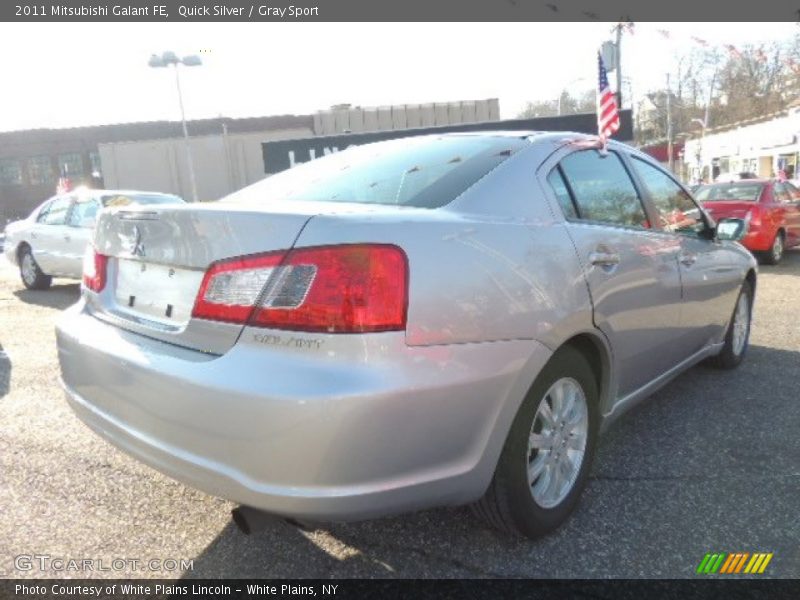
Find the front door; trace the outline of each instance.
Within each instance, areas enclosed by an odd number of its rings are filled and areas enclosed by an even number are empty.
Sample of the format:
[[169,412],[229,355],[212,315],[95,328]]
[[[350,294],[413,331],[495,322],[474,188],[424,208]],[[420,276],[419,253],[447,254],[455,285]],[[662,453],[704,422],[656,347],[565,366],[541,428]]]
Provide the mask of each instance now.
[[713,239],[713,232],[699,207],[688,193],[665,171],[637,157],[632,157],[631,162],[635,173],[639,178],[643,190],[647,195],[658,214],[659,228],[679,246],[678,260],[682,287],[682,299],[679,340],[675,345],[686,358],[716,341],[721,341],[732,314],[741,281],[741,274],[736,267],[730,250]]
[[36,223],[32,229],[30,242],[34,256],[41,270],[49,275],[59,275],[63,273],[64,266],[64,238],[68,231],[66,220],[71,202],[71,198],[67,196],[61,196],[56,198],[43,210],[38,214]]

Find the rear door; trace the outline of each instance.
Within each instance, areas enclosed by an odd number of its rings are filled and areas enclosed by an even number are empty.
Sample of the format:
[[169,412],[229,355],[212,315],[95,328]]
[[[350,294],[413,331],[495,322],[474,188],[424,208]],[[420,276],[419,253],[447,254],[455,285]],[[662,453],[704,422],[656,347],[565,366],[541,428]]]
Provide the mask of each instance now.
[[639,177],[641,188],[658,213],[657,226],[665,237],[679,246],[678,260],[682,287],[682,301],[679,340],[675,343],[685,357],[700,350],[715,340],[720,340],[730,318],[741,281],[740,275],[730,251],[722,244],[714,240],[713,232],[699,207],[688,193],[666,171],[640,158],[632,156],[630,160],[635,174]]
[[75,199],[67,220],[67,229],[64,235],[63,258],[65,273],[74,278],[81,278],[83,257],[87,246],[91,240],[96,217],[100,206],[98,199],[91,196],[82,196]]
[[60,196],[53,199],[48,206],[39,213],[36,223],[32,228],[30,241],[34,256],[39,266],[47,275],[59,275],[64,274],[65,265],[64,256],[64,239],[68,232],[66,221],[72,200],[70,196]]
[[679,324],[681,293],[677,259],[679,247],[675,239],[651,228],[650,219],[624,164],[616,152],[601,153],[596,150],[582,150],[565,155],[548,177],[567,219],[567,227],[583,266],[593,303],[595,324],[608,337],[614,356],[619,397],[624,397],[640,388],[680,361],[673,344]]

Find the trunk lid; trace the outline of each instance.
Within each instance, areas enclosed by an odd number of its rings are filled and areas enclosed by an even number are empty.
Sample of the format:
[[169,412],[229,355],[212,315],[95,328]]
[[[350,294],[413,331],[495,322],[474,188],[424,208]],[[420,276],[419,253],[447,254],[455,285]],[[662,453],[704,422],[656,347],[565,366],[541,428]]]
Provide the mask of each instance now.
[[204,275],[211,263],[222,259],[291,248],[308,220],[318,212],[318,207],[297,202],[268,209],[227,204],[152,206],[101,211],[96,225],[94,245],[98,252],[109,257],[106,286],[98,296],[90,295],[87,304],[96,316],[117,326],[177,345],[215,354],[222,354],[235,344],[243,326],[191,318],[191,313]]
[[704,209],[716,220],[724,218],[735,218],[744,219],[748,213],[756,207],[756,203],[751,201],[721,200],[703,202]]

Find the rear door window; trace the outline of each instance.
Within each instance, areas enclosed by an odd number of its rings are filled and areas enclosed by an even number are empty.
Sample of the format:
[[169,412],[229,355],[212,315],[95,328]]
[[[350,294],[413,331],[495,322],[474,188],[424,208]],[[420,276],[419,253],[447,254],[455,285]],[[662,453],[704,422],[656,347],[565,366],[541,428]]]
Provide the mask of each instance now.
[[565,217],[569,219],[578,219],[577,211],[565,182],[559,168],[558,167],[550,172],[547,179],[553,190],[560,205]]
[[85,223],[89,220],[95,219],[99,208],[99,204],[96,198],[79,198],[76,201],[69,216],[68,225],[75,227],[80,227],[89,226]]
[[626,227],[645,228],[649,226],[644,208],[634,185],[619,156],[614,151],[603,154],[596,150],[586,150],[574,153],[563,159],[560,164],[561,170],[574,199],[579,219]]

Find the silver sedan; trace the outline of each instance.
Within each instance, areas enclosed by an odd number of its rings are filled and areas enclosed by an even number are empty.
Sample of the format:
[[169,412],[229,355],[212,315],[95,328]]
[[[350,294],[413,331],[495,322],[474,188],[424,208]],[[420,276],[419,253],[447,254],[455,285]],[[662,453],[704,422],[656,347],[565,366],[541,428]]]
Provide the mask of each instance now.
[[723,368],[736,367],[746,354],[757,272],[755,259],[736,241],[744,234],[744,220],[712,221],[675,178],[647,156],[616,142],[603,149],[591,137],[562,133],[479,133],[415,137],[357,147],[298,166],[211,204],[103,210],[94,233],[94,254],[84,265],[82,300],[64,314],[56,330],[66,398],[82,420],[124,451],[183,482],[244,505],[247,510],[307,520],[354,520],[443,505],[474,504],[477,513],[502,530],[534,537],[555,529],[573,510],[587,480],[599,435],[615,418],[686,369],[704,360]]
[[152,192],[109,190],[92,190],[80,188],[74,191],[54,196],[40,205],[25,219],[9,223],[5,230],[5,242],[0,248],[11,263],[19,266],[21,280],[27,289],[48,289],[54,277],[81,279],[84,255],[89,244],[98,211],[107,206],[120,206],[134,204],[160,204],[183,203],[182,199],[175,195]]

